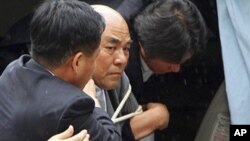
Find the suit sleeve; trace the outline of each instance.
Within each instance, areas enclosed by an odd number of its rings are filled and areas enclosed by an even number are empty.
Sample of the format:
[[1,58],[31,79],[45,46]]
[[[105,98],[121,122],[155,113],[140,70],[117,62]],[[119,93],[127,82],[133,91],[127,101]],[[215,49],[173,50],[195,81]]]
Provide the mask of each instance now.
[[79,132],[84,129],[88,129],[87,130],[90,135],[90,140],[93,141],[120,141],[122,140],[120,135],[119,134],[116,130],[114,125],[107,113],[100,108],[94,107],[94,103],[92,99],[88,97],[82,98],[82,97],[74,100],[67,109],[62,116],[61,120],[58,126],[58,131],[60,132],[67,128],[70,124],[74,126],[75,132],[74,131],[75,134]]

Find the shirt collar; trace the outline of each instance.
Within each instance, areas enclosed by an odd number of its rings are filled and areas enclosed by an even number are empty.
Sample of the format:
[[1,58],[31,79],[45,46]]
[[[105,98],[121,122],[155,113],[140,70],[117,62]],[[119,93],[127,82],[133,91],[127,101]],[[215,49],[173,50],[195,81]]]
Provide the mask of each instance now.
[[143,78],[143,82],[146,82],[153,73],[152,69],[151,71],[150,69],[146,63],[145,62],[141,55],[140,54],[141,67]]

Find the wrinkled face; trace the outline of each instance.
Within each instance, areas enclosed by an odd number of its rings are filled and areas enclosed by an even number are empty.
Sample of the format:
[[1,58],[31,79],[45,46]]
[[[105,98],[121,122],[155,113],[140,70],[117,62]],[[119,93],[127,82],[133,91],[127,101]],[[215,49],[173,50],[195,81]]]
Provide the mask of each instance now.
[[131,41],[127,25],[126,25],[125,21],[107,21],[106,23],[106,27],[104,32],[102,35],[100,47],[100,53],[97,58],[96,63],[96,69],[94,73],[93,78],[96,84],[97,85],[102,88],[107,89],[112,89],[117,86],[118,83],[125,68],[126,67],[129,55],[129,52]]
[[150,69],[156,74],[162,74],[174,72],[176,73],[180,71],[180,65],[182,63],[186,62],[187,60],[191,58],[192,55],[190,53],[186,53],[183,58],[180,64],[170,63],[170,62],[165,61],[157,58],[155,59],[151,59],[145,60],[145,61]]

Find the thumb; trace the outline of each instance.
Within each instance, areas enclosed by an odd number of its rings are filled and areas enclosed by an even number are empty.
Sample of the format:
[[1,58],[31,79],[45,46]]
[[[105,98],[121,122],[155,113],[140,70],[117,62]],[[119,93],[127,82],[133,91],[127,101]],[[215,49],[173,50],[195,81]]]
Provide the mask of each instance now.
[[72,125],[71,124],[68,128],[68,129],[61,133],[57,135],[56,136],[57,139],[66,139],[72,136],[74,132],[74,129]]

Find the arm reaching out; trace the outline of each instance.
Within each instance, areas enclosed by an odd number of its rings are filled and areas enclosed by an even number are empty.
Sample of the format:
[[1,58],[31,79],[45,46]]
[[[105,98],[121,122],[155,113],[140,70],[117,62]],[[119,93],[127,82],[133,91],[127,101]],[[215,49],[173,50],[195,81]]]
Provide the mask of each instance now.
[[169,113],[166,106],[160,103],[148,103],[146,106],[147,109],[143,112],[133,117],[130,121],[131,128],[136,140],[140,139],[148,135],[154,131],[157,130],[161,130],[167,127],[169,120]]

